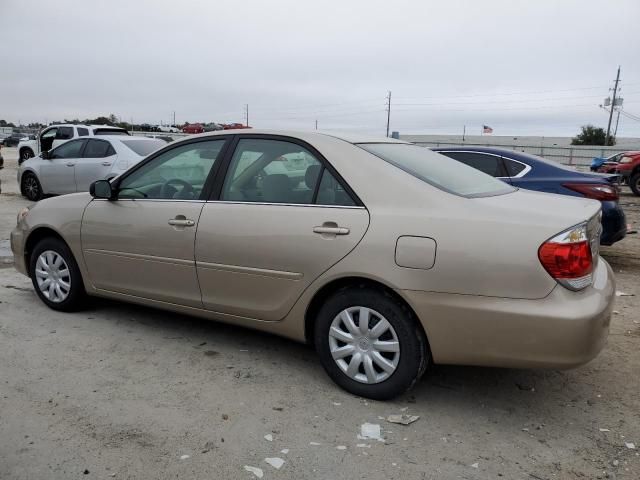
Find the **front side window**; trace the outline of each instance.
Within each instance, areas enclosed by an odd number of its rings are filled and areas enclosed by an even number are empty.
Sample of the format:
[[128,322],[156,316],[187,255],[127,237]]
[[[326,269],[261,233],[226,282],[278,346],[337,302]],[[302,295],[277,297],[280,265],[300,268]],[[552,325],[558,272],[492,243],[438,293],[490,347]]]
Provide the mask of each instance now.
[[89,139],[87,143],[86,147],[83,153],[83,158],[102,158],[110,156],[116,153],[110,143],[106,141]]
[[219,161],[220,153],[226,141],[225,139],[199,142],[178,146],[161,154],[124,178],[120,184],[118,198],[123,199],[169,199],[190,200],[199,199],[206,180],[215,163]]
[[63,140],[68,140],[73,138],[74,136],[74,132],[73,127],[58,127],[57,133],[56,135],[56,139]]
[[85,142],[85,140],[77,140],[73,141],[67,142],[54,149],[51,153],[50,159],[75,159],[80,158],[80,153]]
[[224,183],[221,200],[234,201],[298,204],[313,204],[314,195],[321,171],[323,167],[319,160],[307,149],[297,144],[287,141],[264,139],[241,139],[233,155]]
[[505,194],[515,191],[514,188],[495,178],[446,156],[432,151],[427,148],[411,144],[393,143],[368,143],[357,145],[365,150],[411,175],[444,191],[461,196],[472,197],[478,197]]

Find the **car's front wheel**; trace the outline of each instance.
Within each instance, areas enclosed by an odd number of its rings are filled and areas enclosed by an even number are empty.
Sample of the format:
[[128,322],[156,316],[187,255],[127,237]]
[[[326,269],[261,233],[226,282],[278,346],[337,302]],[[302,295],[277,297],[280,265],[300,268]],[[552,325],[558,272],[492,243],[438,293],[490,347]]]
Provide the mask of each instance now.
[[23,196],[32,201],[37,201],[41,199],[43,195],[41,186],[39,181],[35,174],[28,172],[23,175],[21,185],[21,191]]
[[30,158],[34,157],[34,153],[33,152],[30,148],[26,147],[20,150],[20,164]]
[[342,288],[328,299],[319,311],[315,325],[315,344],[322,363],[329,376],[340,386],[353,394],[379,400],[385,400],[398,396],[412,387],[425,371],[430,359],[429,351],[425,335],[412,314],[404,304],[383,290],[361,286]]
[[80,308],[84,303],[86,294],[78,266],[68,246],[59,239],[51,237],[41,240],[35,247],[31,255],[29,270],[31,279],[37,294],[46,305],[55,310],[64,311],[74,311]]
[[636,196],[640,196],[640,171],[638,171],[631,175],[629,179],[629,184],[631,189]]

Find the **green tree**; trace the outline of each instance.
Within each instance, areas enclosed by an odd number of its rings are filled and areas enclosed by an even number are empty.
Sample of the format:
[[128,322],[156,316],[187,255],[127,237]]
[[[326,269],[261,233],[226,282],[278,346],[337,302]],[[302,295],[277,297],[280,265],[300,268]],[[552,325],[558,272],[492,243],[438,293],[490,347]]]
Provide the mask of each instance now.
[[[606,139],[606,131],[602,128],[591,125],[585,125],[581,127],[581,132],[577,136],[573,138],[571,144],[574,145],[593,145],[604,146]],[[616,142],[615,137],[610,136],[608,145],[613,146]]]

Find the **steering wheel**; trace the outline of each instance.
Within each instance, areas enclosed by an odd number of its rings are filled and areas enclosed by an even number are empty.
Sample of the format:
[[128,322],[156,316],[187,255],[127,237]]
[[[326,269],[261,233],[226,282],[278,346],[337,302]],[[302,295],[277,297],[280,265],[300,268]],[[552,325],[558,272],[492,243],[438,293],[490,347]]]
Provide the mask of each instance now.
[[[181,179],[177,178],[173,178],[166,181],[162,186],[160,192],[160,198],[172,198],[177,192],[170,193],[169,188],[170,184],[179,184],[183,186],[183,190],[180,193],[181,196],[194,191],[193,186],[189,183]],[[176,190],[175,187],[171,189]]]

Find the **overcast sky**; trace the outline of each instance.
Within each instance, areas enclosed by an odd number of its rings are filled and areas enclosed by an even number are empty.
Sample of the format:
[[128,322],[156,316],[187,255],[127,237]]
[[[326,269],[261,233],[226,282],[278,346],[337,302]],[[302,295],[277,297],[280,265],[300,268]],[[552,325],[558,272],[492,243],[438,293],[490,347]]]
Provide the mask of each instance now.
[[[392,90],[391,129],[406,133],[460,134],[465,124],[469,133],[479,133],[482,123],[493,127],[495,135],[574,135],[581,124],[592,123],[606,128],[607,114],[598,106],[609,93],[618,65],[622,66],[621,82],[625,111],[640,118],[640,1],[636,0],[482,0],[363,1],[349,0],[197,1],[131,0],[1,0],[0,5],[0,118],[16,122],[48,121],[114,114],[126,121],[155,123],[170,122],[175,110],[177,122],[193,121],[244,122],[244,104],[249,104],[250,123],[255,127],[313,129],[317,120],[320,128],[385,134],[386,122],[386,94]],[[640,136],[640,121],[621,116],[618,136]]]

